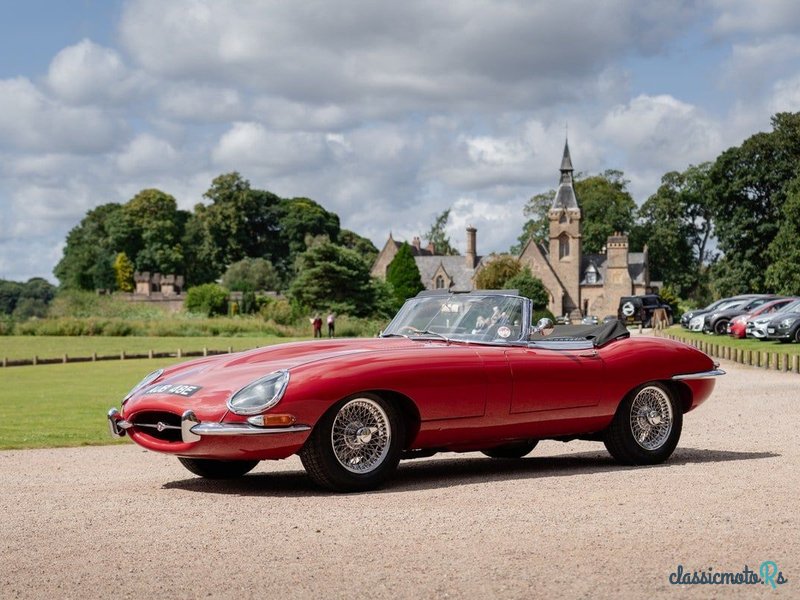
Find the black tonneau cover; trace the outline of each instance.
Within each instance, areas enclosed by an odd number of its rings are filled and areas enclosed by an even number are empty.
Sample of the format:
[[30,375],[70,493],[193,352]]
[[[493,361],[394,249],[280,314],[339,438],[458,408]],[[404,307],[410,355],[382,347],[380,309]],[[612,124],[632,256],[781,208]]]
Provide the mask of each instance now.
[[618,320],[612,320],[606,323],[595,325],[556,325],[554,332],[550,335],[545,337],[538,335],[531,336],[531,341],[544,342],[574,341],[583,340],[591,341],[595,347],[600,347],[614,340],[630,337],[630,333],[624,323]]

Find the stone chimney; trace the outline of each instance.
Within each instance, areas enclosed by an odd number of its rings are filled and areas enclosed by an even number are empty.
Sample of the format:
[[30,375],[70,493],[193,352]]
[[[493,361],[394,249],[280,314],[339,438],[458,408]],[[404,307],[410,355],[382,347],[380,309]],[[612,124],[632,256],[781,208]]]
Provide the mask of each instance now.
[[419,255],[419,251],[421,247],[421,241],[419,237],[415,236],[412,240],[411,244],[416,250],[415,254]]
[[465,253],[466,267],[470,269],[474,269],[477,261],[476,244],[476,235],[477,229],[470,225],[466,229],[466,251]]

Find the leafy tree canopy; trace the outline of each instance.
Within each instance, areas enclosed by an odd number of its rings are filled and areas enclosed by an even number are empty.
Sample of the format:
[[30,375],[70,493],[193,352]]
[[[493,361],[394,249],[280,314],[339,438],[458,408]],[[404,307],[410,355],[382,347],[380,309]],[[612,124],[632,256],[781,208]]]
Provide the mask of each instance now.
[[779,294],[792,295],[800,295],[800,229],[800,178],[796,178],[788,189],[787,198],[782,208],[782,218],[778,232],[770,244],[767,252],[770,263],[765,275],[765,281],[767,288]]
[[745,140],[740,146],[729,148],[718,157],[709,171],[710,187],[709,200],[719,247],[725,255],[714,268],[714,286],[718,294],[727,295],[743,292],[767,292],[766,274],[772,255],[768,250],[781,227],[783,205],[786,201],[788,185],[800,170],[800,113],[778,113],[772,119],[773,132],[758,133]]
[[515,275],[507,280],[503,285],[502,289],[517,289],[521,295],[531,299],[535,310],[543,309],[549,304],[549,294],[543,283],[538,278],[534,277],[529,267],[526,266]]
[[132,262],[124,252],[117,253],[114,263],[114,267],[117,289],[126,292],[133,292],[135,288],[134,277],[134,266]]
[[520,255],[531,238],[535,243],[542,244],[547,247],[549,240],[549,219],[548,215],[556,194],[556,190],[550,190],[550,191],[536,195],[531,198],[523,209],[523,214],[527,219],[516,244],[511,247],[510,253],[514,255]]
[[491,258],[490,262],[480,269],[475,279],[475,285],[477,289],[497,290],[502,289],[510,289],[505,286],[506,282],[520,273],[521,269],[520,263],[515,257],[507,255],[499,255]]
[[261,258],[246,258],[231,265],[226,271],[222,278],[222,285],[232,291],[252,292],[264,290],[276,290],[279,284],[279,278],[272,264],[268,260]]
[[373,243],[368,239],[352,231],[345,229],[341,229],[339,233],[339,244],[356,252],[361,256],[365,263],[371,268],[379,252]]
[[373,313],[375,306],[375,288],[371,280],[368,268],[358,254],[352,250],[328,242],[324,242],[313,246],[298,256],[298,274],[292,283],[289,292],[293,299],[312,311],[331,310],[335,312],[357,316],[367,316]]
[[386,273],[386,281],[391,286],[398,308],[407,299],[414,296],[425,288],[421,281],[421,275],[415,261],[410,247],[407,243],[403,243],[395,256],[389,264]]

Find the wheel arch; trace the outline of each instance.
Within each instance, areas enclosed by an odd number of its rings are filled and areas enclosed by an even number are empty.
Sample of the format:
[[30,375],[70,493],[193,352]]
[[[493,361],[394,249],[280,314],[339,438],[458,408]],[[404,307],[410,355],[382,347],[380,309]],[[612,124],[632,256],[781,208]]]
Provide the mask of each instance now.
[[418,408],[411,398],[397,391],[385,389],[374,389],[370,390],[364,390],[358,393],[369,393],[377,395],[383,398],[398,408],[405,424],[405,439],[403,445],[403,449],[408,449],[413,440],[417,437],[421,423],[421,418]]
[[682,382],[673,380],[660,380],[659,382],[669,389],[676,397],[679,402],[684,414],[688,412],[692,407],[693,401],[692,391],[689,386]]

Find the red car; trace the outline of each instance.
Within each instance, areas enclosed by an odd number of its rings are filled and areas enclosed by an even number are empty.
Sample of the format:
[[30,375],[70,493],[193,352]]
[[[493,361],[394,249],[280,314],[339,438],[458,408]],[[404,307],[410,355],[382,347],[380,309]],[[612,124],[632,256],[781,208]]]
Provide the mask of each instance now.
[[567,326],[554,330],[548,319],[531,328],[532,302],[513,293],[475,292],[464,294],[424,292],[404,305],[379,338],[327,340],[283,344],[231,355],[204,358],[150,373],[107,417],[113,435],[126,435],[146,449],[176,455],[189,471],[207,478],[241,477],[261,461],[299,455],[309,475],[319,485],[339,492],[375,489],[393,473],[400,460],[447,451],[476,451],[498,459],[523,457],[542,439],[602,441],[619,463],[640,465],[659,463],[669,458],[679,441],[684,414],[700,405],[712,392],[715,376],[723,374],[707,355],[685,344],[656,337],[633,337],[619,320],[595,326]]
[[733,318],[728,325],[728,333],[735,338],[746,338],[746,327],[747,321],[754,319],[755,317],[762,316],[775,312],[787,305],[797,300],[797,298],[780,298],[761,305],[751,312]]

